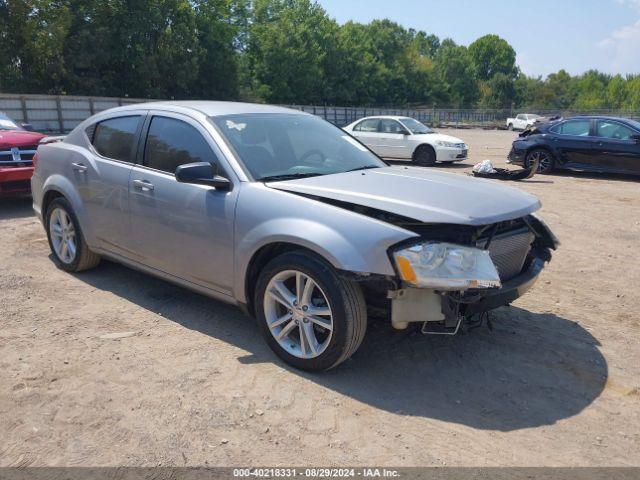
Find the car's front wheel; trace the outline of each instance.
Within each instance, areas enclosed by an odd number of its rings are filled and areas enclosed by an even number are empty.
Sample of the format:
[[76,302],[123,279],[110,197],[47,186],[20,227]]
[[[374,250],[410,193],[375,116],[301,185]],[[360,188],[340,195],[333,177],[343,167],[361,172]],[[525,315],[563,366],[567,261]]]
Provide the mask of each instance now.
[[436,153],[434,148],[429,145],[420,145],[415,151],[413,157],[414,162],[418,165],[423,166],[431,166],[435,165],[436,161]]
[[294,367],[309,371],[322,371],[336,366],[350,357],[357,349],[363,340],[367,325],[366,306],[362,292],[357,283],[340,275],[330,264],[305,251],[294,251],[275,257],[259,274],[254,302],[258,323],[269,346],[280,358]]
[[47,209],[45,225],[49,243],[55,264],[63,270],[71,272],[79,272],[96,266],[100,261],[101,257],[90,250],[84,239],[80,225],[73,209],[68,201],[62,197],[58,197],[51,202]]
[[526,168],[530,168],[536,161],[538,164],[537,173],[542,174],[547,174],[553,171],[555,164],[555,160],[553,156],[549,151],[545,149],[538,148],[529,152],[526,157]]

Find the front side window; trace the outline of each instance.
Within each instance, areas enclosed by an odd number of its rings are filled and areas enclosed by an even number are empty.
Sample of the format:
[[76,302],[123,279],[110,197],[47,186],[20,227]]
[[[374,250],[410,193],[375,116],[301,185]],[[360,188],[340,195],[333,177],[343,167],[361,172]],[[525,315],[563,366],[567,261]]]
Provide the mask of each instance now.
[[141,116],[127,116],[114,118],[102,121],[96,125],[93,134],[92,143],[95,149],[101,156],[117,160],[128,162],[132,162],[132,157],[134,144],[138,127],[141,120]]
[[436,133],[432,129],[428,127],[419,121],[412,118],[401,118],[401,122],[411,133],[416,134],[425,134]]
[[217,160],[211,148],[199,131],[187,123],[173,118],[158,116],[154,116],[150,124],[144,152],[144,165],[155,169],[174,174],[178,166],[185,164],[199,162],[213,162]]
[[368,119],[361,122],[354,127],[354,131],[374,133],[379,131],[379,127],[380,121],[379,119]]
[[515,117],[519,120],[526,120],[526,119],[525,115],[521,114],[520,114]]
[[256,180],[275,180],[308,176],[325,175],[353,170],[382,167],[387,165],[355,139],[340,129],[312,115],[279,113],[263,113],[259,114],[242,114],[213,117],[211,119],[251,176]]
[[632,135],[636,134],[638,133],[628,127],[616,122],[614,122],[599,120],[597,123],[596,136],[603,138],[621,140],[630,140]]
[[382,119],[381,122],[381,133],[401,134],[405,132],[404,128],[402,126],[398,121],[390,119]]
[[572,120],[564,122],[553,127],[551,130],[553,133],[557,133],[562,135],[579,136],[589,136],[590,130],[590,120],[586,119],[587,120]]

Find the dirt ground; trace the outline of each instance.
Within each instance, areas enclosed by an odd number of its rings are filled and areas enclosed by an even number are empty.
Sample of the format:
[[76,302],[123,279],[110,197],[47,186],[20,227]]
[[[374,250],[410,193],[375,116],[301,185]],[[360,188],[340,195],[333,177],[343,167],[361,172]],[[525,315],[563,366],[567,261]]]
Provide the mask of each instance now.
[[[623,177],[559,174],[537,177],[517,185],[542,199],[542,214],[563,242],[535,288],[512,306],[495,311],[493,333],[484,328],[456,337],[427,337],[414,333],[395,333],[386,325],[372,324],[364,343],[354,357],[336,370],[316,376],[295,371],[280,363],[264,344],[253,321],[231,307],[107,261],[91,272],[71,276],[53,267],[43,229],[31,212],[30,200],[0,200],[0,466],[242,466],[311,465],[468,466],[639,466],[640,462],[640,324],[636,308],[640,301],[640,181]],[[463,165],[440,168],[464,175],[474,163],[489,157],[501,166],[515,133],[462,130],[445,132],[459,136],[471,145],[471,158]]]

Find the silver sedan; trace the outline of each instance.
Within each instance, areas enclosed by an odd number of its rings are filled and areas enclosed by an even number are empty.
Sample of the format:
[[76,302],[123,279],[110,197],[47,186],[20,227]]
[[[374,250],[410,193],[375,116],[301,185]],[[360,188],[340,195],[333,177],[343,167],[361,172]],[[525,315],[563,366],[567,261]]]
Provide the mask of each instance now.
[[76,272],[97,266],[102,257],[113,260],[240,307],[254,316],[270,347],[287,363],[306,370],[325,370],[340,364],[354,353],[362,342],[369,318],[381,317],[398,329],[420,324],[424,333],[454,333],[473,317],[514,300],[532,285],[558,242],[543,222],[532,213],[540,207],[537,199],[516,189],[458,175],[403,166],[390,167],[351,135],[312,115],[273,106],[217,102],[167,102],[127,106],[103,112],[84,121],[61,142],[41,146],[34,161],[36,167],[32,182],[34,207],[46,230],[55,263],[63,270]]

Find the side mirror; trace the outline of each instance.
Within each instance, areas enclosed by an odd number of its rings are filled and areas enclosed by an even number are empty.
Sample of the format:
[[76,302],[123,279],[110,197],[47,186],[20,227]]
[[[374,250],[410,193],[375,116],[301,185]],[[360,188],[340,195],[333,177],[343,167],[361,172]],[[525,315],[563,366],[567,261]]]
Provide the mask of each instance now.
[[205,162],[198,162],[196,163],[185,164],[176,168],[175,176],[177,181],[183,183],[196,184],[209,186],[221,190],[229,190],[231,187],[231,183],[228,179],[217,174],[217,169],[211,163]]
[[21,122],[20,125],[24,130],[29,131],[34,131],[34,130],[33,126],[29,123],[27,123]]
[[640,134],[634,134],[630,136],[631,139],[635,141],[635,143],[640,144]]

